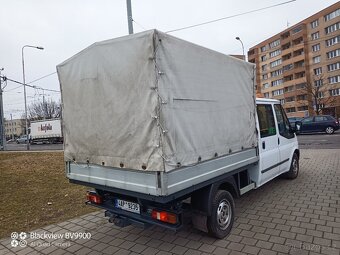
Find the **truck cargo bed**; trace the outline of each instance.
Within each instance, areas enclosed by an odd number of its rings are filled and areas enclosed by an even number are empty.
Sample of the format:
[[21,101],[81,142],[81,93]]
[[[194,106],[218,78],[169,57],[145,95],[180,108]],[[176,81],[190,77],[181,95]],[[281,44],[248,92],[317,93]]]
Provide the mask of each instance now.
[[[258,162],[257,148],[253,148],[227,155],[186,167],[182,167],[169,172],[145,171],[139,171],[115,168],[83,163],[68,162],[66,169],[68,178],[72,182],[125,194],[129,193],[141,197],[147,198],[151,200],[157,200],[165,202],[169,199],[173,199],[175,195],[183,195],[205,186],[212,182],[216,181],[216,178],[223,177],[227,174],[237,171],[250,165]],[[149,196],[154,196],[153,199]]]

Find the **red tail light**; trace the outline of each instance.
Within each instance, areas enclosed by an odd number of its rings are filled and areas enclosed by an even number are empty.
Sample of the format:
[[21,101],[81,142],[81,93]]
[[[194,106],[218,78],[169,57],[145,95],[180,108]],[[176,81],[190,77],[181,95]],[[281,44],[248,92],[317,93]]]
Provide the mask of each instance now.
[[91,202],[91,203],[100,204],[103,202],[102,197],[97,194],[93,192],[88,192],[87,195],[87,200]]
[[164,211],[160,211],[152,210],[152,218],[161,221],[166,222],[172,224],[177,224],[178,220],[177,215],[175,214]]

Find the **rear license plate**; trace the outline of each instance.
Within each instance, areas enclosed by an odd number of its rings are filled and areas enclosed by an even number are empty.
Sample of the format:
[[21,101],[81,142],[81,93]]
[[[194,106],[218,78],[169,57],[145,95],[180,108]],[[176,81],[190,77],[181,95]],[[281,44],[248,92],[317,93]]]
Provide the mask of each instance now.
[[137,203],[132,202],[119,199],[116,199],[115,202],[115,207],[123,210],[131,212],[140,214],[140,205]]

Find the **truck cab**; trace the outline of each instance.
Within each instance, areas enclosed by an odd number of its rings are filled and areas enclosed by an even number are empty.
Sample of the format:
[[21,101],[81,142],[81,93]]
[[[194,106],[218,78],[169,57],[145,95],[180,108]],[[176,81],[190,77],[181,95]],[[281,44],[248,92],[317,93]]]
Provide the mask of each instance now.
[[[256,183],[256,187],[259,187],[272,179],[284,173],[289,172],[292,164],[292,161],[295,161],[294,156],[298,159],[300,155],[298,147],[298,142],[295,133],[291,127],[283,108],[278,100],[270,99],[262,99],[258,98],[256,101],[257,109],[257,113],[256,124],[258,132],[258,138],[259,160],[258,168],[254,171],[250,171],[251,179]],[[294,172],[289,173],[291,177],[298,174],[297,169],[294,169]],[[293,163],[296,167],[296,162]]]

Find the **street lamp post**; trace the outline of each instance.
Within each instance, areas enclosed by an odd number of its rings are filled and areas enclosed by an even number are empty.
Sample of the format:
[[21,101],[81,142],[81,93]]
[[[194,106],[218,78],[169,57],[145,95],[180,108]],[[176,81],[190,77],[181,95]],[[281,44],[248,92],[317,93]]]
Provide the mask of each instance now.
[[235,39],[239,41],[240,41],[240,42],[242,46],[242,48],[244,59],[246,62],[246,58],[244,50],[244,46],[242,40],[241,41],[240,37],[236,37]]
[[27,108],[26,91],[25,73],[24,60],[24,48],[35,48],[41,50],[45,49],[44,48],[40,46],[36,46],[26,45],[22,47],[22,63],[23,75],[24,93],[25,111],[25,128],[26,138],[27,150],[31,149],[30,148],[29,144],[28,124],[27,115]]

